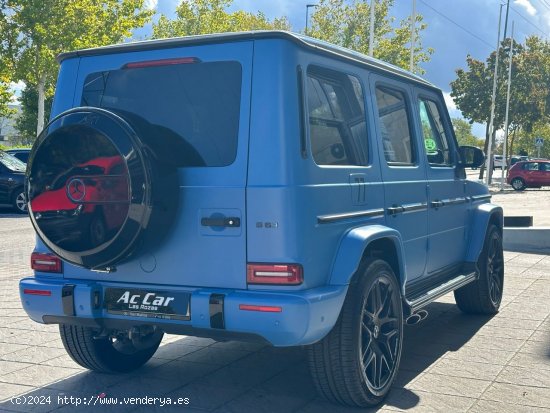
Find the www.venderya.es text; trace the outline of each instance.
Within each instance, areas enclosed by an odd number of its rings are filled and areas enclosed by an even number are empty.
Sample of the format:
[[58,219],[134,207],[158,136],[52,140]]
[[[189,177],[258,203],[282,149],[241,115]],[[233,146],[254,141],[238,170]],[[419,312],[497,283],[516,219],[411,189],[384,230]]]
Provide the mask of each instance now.
[[93,395],[89,397],[58,395],[57,398],[49,396],[20,396],[11,398],[11,403],[17,405],[50,405],[55,402],[61,406],[71,405],[72,406],[84,406],[127,405],[131,405],[158,406],[162,407],[166,406],[183,405],[190,405],[190,398],[186,397],[151,397],[147,396],[143,397],[112,397],[102,393],[97,395]]

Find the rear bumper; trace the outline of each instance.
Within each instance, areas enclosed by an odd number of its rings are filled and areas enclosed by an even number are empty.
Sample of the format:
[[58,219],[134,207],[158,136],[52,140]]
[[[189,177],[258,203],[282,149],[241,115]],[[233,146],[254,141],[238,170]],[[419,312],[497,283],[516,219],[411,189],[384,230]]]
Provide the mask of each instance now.
[[[348,286],[329,286],[294,292],[262,291],[170,287],[171,291],[186,291],[191,293],[191,319],[187,321],[157,319],[109,314],[103,307],[102,302],[105,287],[156,289],[160,288],[149,285],[111,283],[79,280],[53,280],[37,278],[25,278],[20,281],[20,295],[23,307],[31,319],[40,323],[59,323],[121,329],[144,324],[157,326],[168,333],[192,335],[207,337],[265,341],[275,346],[291,346],[311,344],[323,338],[332,328],[336,322],[345,298]],[[282,308],[282,312],[263,312],[238,309],[240,304],[263,306],[277,306]],[[49,296],[24,294],[24,289],[51,291]],[[211,297],[223,297],[222,307]],[[220,307],[222,312],[223,322],[220,326]]]

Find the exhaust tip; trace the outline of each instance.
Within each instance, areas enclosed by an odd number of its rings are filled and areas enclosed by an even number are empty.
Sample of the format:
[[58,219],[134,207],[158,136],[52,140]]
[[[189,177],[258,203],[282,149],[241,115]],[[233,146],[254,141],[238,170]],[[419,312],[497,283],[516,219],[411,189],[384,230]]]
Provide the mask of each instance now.
[[407,325],[415,325],[426,319],[429,313],[425,310],[418,310],[418,311],[410,315],[405,321]]

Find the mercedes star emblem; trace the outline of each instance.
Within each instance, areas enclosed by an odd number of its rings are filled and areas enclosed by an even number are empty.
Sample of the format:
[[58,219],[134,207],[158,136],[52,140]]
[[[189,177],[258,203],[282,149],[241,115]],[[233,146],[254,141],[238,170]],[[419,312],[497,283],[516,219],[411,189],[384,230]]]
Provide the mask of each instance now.
[[75,178],[68,183],[67,188],[67,194],[70,199],[74,202],[78,202],[83,200],[86,194],[86,190],[84,182],[81,179]]

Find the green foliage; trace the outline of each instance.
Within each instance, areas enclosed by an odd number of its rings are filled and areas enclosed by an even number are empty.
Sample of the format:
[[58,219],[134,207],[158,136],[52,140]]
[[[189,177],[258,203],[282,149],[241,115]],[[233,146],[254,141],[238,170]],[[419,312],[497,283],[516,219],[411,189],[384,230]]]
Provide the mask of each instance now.
[[131,29],[142,26],[151,19],[153,12],[144,8],[144,0],[0,0],[4,24],[7,30],[3,35],[3,44],[9,43],[9,47],[5,49],[5,59],[11,63],[14,82],[22,79],[26,84],[45,89],[45,98],[52,97],[58,67],[55,58],[60,52],[82,48],[99,46],[123,41],[127,37],[131,36]]
[[182,1],[176,9],[176,19],[172,20],[163,15],[153,27],[153,38],[160,38],[227,32],[274,29],[281,30],[290,30],[290,26],[286,17],[276,18],[271,22],[261,11],[256,14],[243,11],[228,12],[228,8],[232,5],[233,0],[198,0],[191,2]]
[[11,97],[11,93],[9,89],[9,82],[0,80],[0,118],[9,116],[14,112],[7,106],[10,101]]
[[9,60],[7,57],[11,42],[11,37],[10,32],[8,29],[8,24],[7,17],[4,11],[3,2],[5,0],[0,0],[0,117],[5,117],[11,115],[12,111],[7,106],[11,98],[11,93],[9,89],[9,85],[11,81],[11,77],[12,72]]
[[472,132],[472,125],[467,121],[463,119],[457,118],[453,118],[452,123],[454,130],[459,146],[473,146],[483,148],[483,141],[474,136]]
[[[14,141],[14,145],[32,145],[35,139],[36,133],[36,122],[38,111],[38,93],[35,86],[31,85],[28,85],[22,92],[20,100],[21,106],[21,112],[17,118],[15,126],[19,133],[19,137]],[[49,95],[45,101],[45,118],[49,119],[53,96]]]
[[[515,139],[525,135],[530,135],[536,125],[547,125],[550,120],[550,43],[535,36],[531,36],[526,39],[525,44],[514,43],[514,50],[512,63],[511,90],[509,117],[509,125],[508,150],[510,154],[517,153]],[[484,148],[487,152],[489,141],[489,129],[494,71],[497,53],[493,52],[484,62],[467,57],[467,70],[460,69],[456,71],[458,78],[451,82],[451,94],[458,109],[462,111],[463,116],[473,122],[486,123],[487,127]],[[506,38],[499,49],[499,71],[497,79],[497,96],[495,102],[494,131],[504,128],[508,72],[511,40]],[[480,171],[480,178],[483,178],[483,167]]]
[[[536,37],[532,36],[526,40],[526,45],[514,44],[512,71],[512,84],[510,106],[510,125],[512,129],[522,128],[530,130],[535,123],[539,122],[550,115],[550,44]],[[486,123],[490,122],[491,100],[496,53],[494,52],[483,62],[467,56],[467,70],[460,69],[456,71],[458,78],[451,82],[452,96],[457,106],[466,118],[473,122]],[[510,39],[505,39],[499,51],[500,55],[499,72],[497,80],[497,98],[495,104],[495,127],[500,128],[504,127],[509,57],[510,53]]]
[[540,137],[544,138],[544,144],[540,151],[540,156],[544,158],[550,158],[550,123],[542,123],[534,126],[531,131],[520,130],[515,137],[513,149],[514,153],[524,153],[529,156],[534,157],[538,155],[537,149],[534,144],[535,140],[535,137]]
[[19,36],[13,52],[17,80],[22,80],[27,83],[36,84],[43,73],[47,76],[47,84],[51,87],[57,71],[56,55],[64,51],[121,42],[124,38],[130,36],[133,28],[143,26],[152,16],[152,12],[144,9],[144,0],[5,0],[7,9],[10,13],[8,19]]
[[[370,2],[362,0],[355,0],[348,2],[341,0],[320,0],[311,19],[311,29],[308,29],[308,35],[335,44],[346,47],[364,54],[368,54],[370,33]],[[390,8],[394,5],[394,0],[377,0],[375,7],[374,45],[374,57],[378,58],[403,68],[409,69],[410,63],[410,45],[411,19],[402,20],[396,27],[395,18],[389,16]],[[428,62],[433,51],[431,48],[425,49],[422,45],[420,33],[426,28],[422,15],[416,14],[415,37],[414,72],[419,73],[425,73],[419,65],[423,62]]]

